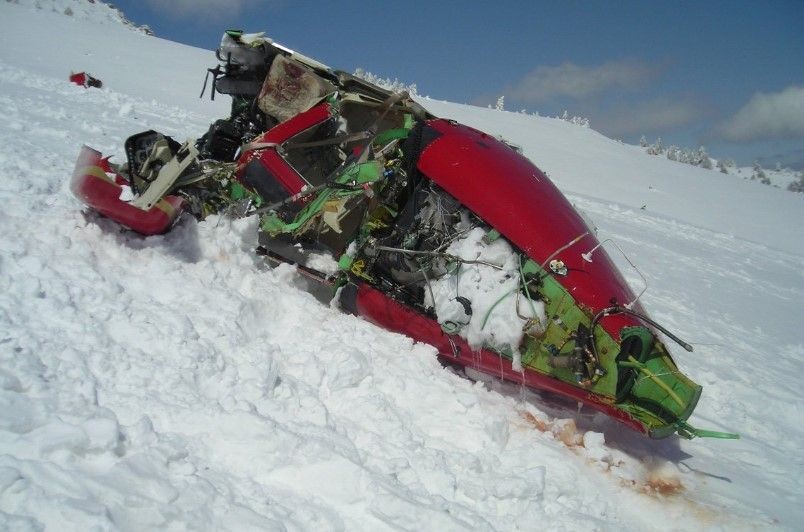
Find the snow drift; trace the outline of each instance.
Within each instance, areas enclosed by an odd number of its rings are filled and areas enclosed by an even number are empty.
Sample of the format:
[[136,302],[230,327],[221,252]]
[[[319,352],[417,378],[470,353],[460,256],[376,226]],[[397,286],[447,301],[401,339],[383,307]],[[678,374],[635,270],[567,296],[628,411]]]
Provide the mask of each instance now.
[[[433,350],[319,304],[292,268],[267,269],[252,255],[254,226],[217,218],[181,225],[167,236],[140,238],[82,211],[67,189],[72,163],[83,142],[113,153],[130,133],[153,127],[181,138],[199,136],[212,120],[227,113],[226,101],[201,102],[195,98],[212,53],[142,35],[120,24],[96,24],[92,11],[80,16],[6,2],[0,5],[0,27],[6,40],[0,59],[0,329],[0,527],[8,529],[132,529],[155,528],[290,529],[637,529],[796,527],[802,518],[799,393],[804,345],[799,322],[804,283],[801,196],[659,159],[566,122],[425,100],[431,111],[498,133],[522,147],[599,227],[602,237],[614,238],[650,281],[643,299],[655,316],[696,343],[696,355],[677,355],[680,366],[707,387],[695,417],[704,425],[741,431],[742,441],[642,441],[587,411],[497,383],[474,383],[439,366]],[[104,89],[88,91],[66,82],[70,69],[87,70],[104,80]],[[60,37],[60,46],[24,38],[30,26]],[[141,58],[156,53],[176,58],[175,65],[152,65]],[[623,260],[619,266],[636,288],[642,280]]]

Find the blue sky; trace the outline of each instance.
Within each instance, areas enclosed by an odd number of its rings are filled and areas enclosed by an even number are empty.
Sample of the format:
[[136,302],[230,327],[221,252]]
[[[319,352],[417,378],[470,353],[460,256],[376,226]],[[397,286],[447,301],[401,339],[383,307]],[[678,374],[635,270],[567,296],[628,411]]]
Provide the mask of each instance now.
[[114,1],[136,24],[149,24],[159,37],[214,50],[225,28],[262,31],[275,40],[338,69],[353,71],[359,67],[381,76],[417,84],[420,94],[456,102],[488,105],[504,94],[506,110],[524,110],[554,117],[563,110],[590,118],[592,128],[634,144],[644,134],[651,142],[660,136],[664,143],[693,148],[703,144],[714,157],[733,158],[744,165],[758,158],[767,168],[777,162],[804,169],[804,0],[663,2],[601,1],[572,2],[502,1],[359,1],[325,2],[279,0],[118,0]]

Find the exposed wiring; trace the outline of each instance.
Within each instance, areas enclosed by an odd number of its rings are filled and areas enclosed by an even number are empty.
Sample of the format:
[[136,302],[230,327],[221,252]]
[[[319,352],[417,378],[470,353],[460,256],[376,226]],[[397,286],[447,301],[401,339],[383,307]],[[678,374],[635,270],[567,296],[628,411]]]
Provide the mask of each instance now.
[[[543,324],[542,324],[530,294],[530,290],[524,274],[522,261],[522,257],[520,254],[518,259],[519,267],[520,279],[532,312],[533,317],[525,321],[530,322],[537,321],[541,328]],[[517,313],[521,319],[523,316],[519,315],[519,306],[518,302],[519,298],[519,293],[517,296]],[[524,325],[528,328],[528,322]]]
[[502,266],[485,261],[477,260],[468,260],[446,253],[436,251],[416,250],[412,250],[401,248],[397,248],[385,246],[375,246],[374,249],[381,251],[393,252],[414,255],[425,255],[445,258],[445,259],[466,264],[480,264],[500,270],[504,269]]
[[507,297],[519,290],[519,285],[515,288],[507,292],[497,299],[490,307],[487,311],[482,322],[481,329],[484,329],[491,314],[494,309]]
[[679,406],[684,407],[685,404],[675,391],[663,381],[657,377],[659,376],[651,371],[643,364],[638,361],[632,356],[629,355],[628,360],[634,367],[652,381],[669,395]]
[[544,270],[551,260],[557,256],[558,254],[567,249],[581,240],[581,239],[591,234],[587,231],[579,235],[563,246],[559,248],[549,256],[543,262],[540,266]]
[[592,263],[592,254],[599,248],[608,242],[614,245],[618,249],[625,259],[638,274],[643,279],[644,287],[640,293],[630,302],[624,305],[625,308],[631,309],[634,305],[646,291],[648,288],[648,281],[642,273],[615,241],[609,238],[598,244],[586,253],[582,253],[581,256],[586,262]]
[[594,339],[594,330],[599,321],[606,316],[621,313],[629,314],[645,322],[659,330],[672,340],[689,352],[693,352],[693,346],[684,341],[650,318],[644,315],[627,308],[619,306],[613,306],[604,309],[597,313],[593,318],[590,325],[590,342],[595,359],[599,362],[599,357]]
[[424,266],[420,262],[419,266],[420,266],[419,270],[422,274],[425,280],[430,296],[433,306],[433,310],[436,311],[436,302],[430,281],[426,273]]

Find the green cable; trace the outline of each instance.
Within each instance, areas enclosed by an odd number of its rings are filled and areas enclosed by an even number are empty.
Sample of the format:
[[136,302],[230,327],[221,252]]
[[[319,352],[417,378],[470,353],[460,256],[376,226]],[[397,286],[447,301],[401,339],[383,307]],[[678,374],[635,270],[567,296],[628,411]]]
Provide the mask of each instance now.
[[[488,310],[485,315],[481,326],[481,330],[484,329],[492,312],[505,298],[519,290],[519,285],[512,290],[502,295]],[[533,303],[527,284],[526,284],[520,254],[519,261],[519,269],[522,283],[525,289],[526,295],[532,310],[534,317],[538,317],[538,314]]]
[[525,289],[525,293],[530,305],[534,318],[538,318],[538,313],[537,313],[532,299],[530,293],[528,285],[525,279],[523,267],[522,262],[522,257],[520,254],[519,259],[519,270],[522,284]]
[[632,367],[637,369],[650,379],[667,393],[677,404],[683,408],[685,404],[675,391],[663,381],[644,364],[636,360],[633,356],[629,355],[627,359],[628,367]]
[[519,290],[519,286],[501,296],[488,310],[484,318],[481,326],[481,330],[484,329],[490,316],[492,312],[505,298]]

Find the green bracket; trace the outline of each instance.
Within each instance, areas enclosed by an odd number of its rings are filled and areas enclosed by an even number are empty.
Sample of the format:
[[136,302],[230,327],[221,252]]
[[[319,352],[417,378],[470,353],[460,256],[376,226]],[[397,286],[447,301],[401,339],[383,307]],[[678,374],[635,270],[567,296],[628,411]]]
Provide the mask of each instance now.
[[[335,188],[324,188],[296,217],[291,223],[285,223],[276,214],[270,213],[264,216],[259,224],[261,230],[274,236],[280,233],[291,233],[297,230],[320,212],[326,202],[331,198],[344,197],[363,193],[359,189],[351,190],[343,190]],[[379,163],[375,161],[371,161],[350,166],[335,179],[335,183],[342,184],[351,182],[356,186],[373,183],[379,180],[381,176]]]
[[398,139],[406,139],[411,131],[405,128],[398,128],[385,131],[377,135],[374,139],[373,144],[378,146],[383,145],[393,140]]
[[343,254],[338,261],[339,269],[343,271],[349,271],[351,268],[354,261],[353,257],[346,254]]
[[683,407],[685,404],[684,402],[673,389],[660,379],[659,376],[652,372],[647,366],[647,365],[636,360],[633,356],[629,356],[627,361],[622,361],[618,363],[618,366],[623,367],[636,368],[648,378],[652,380],[655,384],[665,391],[679,406]]
[[692,439],[696,437],[723,439],[741,439],[739,434],[700,429],[693,427],[684,421],[680,421],[674,425],[677,431],[680,436],[686,439]]
[[[497,240],[501,237],[501,235],[498,231],[494,229],[490,229],[484,236],[484,241],[487,243],[491,243]],[[521,257],[520,258],[520,265],[522,264]]]

